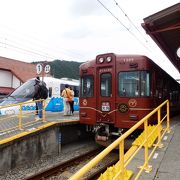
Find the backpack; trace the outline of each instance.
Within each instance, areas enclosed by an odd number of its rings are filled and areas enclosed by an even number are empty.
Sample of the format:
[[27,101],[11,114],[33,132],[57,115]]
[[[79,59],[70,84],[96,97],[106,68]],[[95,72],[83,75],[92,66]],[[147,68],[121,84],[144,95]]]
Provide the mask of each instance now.
[[43,99],[47,99],[48,95],[48,90],[45,83],[40,83],[39,88],[40,86],[40,91],[39,89],[40,94],[40,98]]

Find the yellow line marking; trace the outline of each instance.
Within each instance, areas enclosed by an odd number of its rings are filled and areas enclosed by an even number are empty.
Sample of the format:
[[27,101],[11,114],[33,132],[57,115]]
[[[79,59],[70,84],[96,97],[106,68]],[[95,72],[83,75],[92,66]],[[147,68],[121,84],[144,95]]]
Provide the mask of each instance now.
[[30,129],[28,129],[24,132],[22,132],[18,134],[8,138],[1,140],[0,139],[0,144],[4,144],[14,140],[30,134],[46,128],[56,124],[60,124],[68,122],[79,122],[79,120],[64,120],[61,119],[57,122],[58,121],[54,122],[50,122],[46,124],[41,126],[34,129],[32,127],[31,131]]

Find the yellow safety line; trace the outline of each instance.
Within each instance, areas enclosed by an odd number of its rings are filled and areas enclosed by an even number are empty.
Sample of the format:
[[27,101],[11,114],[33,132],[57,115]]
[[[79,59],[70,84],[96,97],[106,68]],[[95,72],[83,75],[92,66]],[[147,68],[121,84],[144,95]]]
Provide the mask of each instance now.
[[57,124],[56,122],[51,122],[45,125],[43,125],[37,128],[30,131],[23,132],[19,134],[13,136],[0,141],[0,145],[3,144],[7,143],[14,140],[22,137],[33,133],[46,128],[51,126]]
[[18,134],[8,138],[1,140],[0,141],[0,145],[3,144],[7,143],[14,140],[22,137],[33,133],[41,130],[56,124],[60,124],[68,122],[79,122],[79,120],[62,120],[62,119],[58,122],[49,122],[49,123],[36,128],[37,129],[34,129],[30,131],[28,131],[22,132]]
[[67,122],[80,122],[80,120],[78,119],[72,120],[64,119],[60,119],[55,121],[59,124]]

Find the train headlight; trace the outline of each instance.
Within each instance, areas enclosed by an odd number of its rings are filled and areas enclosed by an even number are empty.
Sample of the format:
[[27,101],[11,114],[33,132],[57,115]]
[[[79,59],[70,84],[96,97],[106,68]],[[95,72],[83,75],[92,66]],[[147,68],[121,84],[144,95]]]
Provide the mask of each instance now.
[[104,62],[104,58],[102,57],[101,58],[100,57],[98,61],[100,62],[98,63],[103,63]]
[[106,59],[106,63],[107,61],[108,63],[112,61],[112,57],[108,56]]
[[176,53],[177,53],[178,58],[180,58],[180,47],[178,48]]

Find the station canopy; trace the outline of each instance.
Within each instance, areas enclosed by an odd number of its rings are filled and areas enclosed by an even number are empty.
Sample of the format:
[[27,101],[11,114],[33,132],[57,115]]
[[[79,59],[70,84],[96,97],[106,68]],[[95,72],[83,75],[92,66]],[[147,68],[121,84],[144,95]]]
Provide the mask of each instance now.
[[180,3],[178,3],[168,8],[149,16],[149,17],[144,18],[144,23],[142,23],[142,27],[145,29],[146,33],[150,35],[150,36],[165,54],[180,73]]

